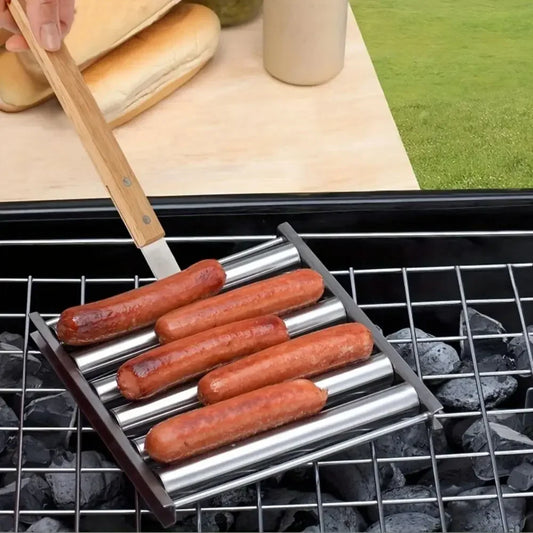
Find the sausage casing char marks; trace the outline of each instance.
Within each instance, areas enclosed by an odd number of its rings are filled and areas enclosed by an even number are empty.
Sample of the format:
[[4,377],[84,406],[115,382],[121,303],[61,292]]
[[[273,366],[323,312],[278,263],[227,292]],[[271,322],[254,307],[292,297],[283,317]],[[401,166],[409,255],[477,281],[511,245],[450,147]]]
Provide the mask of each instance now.
[[347,323],[304,335],[227,364],[208,373],[198,382],[198,398],[204,404],[212,404],[269,385],[292,379],[312,377],[357,361],[362,361],[369,358],[373,349],[373,340],[371,332],[363,325],[358,323]]
[[324,408],[327,398],[327,392],[318,388],[313,382],[305,380],[296,380],[262,388],[222,402],[179,415],[158,424],[151,429],[146,438],[145,449],[149,456],[157,462],[168,463],[183,460],[250,437],[273,428],[314,415]]
[[324,292],[324,282],[320,274],[310,269],[301,269],[261,281],[217,295],[207,300],[196,302],[171,312],[156,321],[155,330],[161,343],[166,343],[182,338],[222,325],[237,321],[269,314],[278,314],[298,309],[317,302]]
[[289,336],[284,321],[273,314],[221,326],[204,332],[159,346],[124,363],[119,369],[117,375],[117,382],[122,395],[129,400],[145,399],[174,385],[185,382],[235,358],[242,357],[288,340]]
[[222,266],[217,260],[203,260],[178,273],[150,284],[103,300],[69,308],[61,314],[57,327],[58,338],[63,342],[70,345],[87,345],[112,339],[132,331],[154,324],[158,318],[172,310],[218,293],[224,286],[226,275]]

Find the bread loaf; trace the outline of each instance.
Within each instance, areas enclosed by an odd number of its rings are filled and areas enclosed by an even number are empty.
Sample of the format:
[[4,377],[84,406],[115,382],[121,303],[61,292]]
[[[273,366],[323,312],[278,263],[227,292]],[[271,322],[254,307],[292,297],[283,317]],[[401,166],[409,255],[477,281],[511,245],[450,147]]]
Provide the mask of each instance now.
[[[164,16],[173,7],[181,0],[76,0],[76,16],[70,32],[65,39],[65,43],[78,66],[83,70],[100,58]],[[3,46],[0,50],[0,110],[11,112],[20,111],[36,105],[51,97],[53,93],[31,52],[10,53]],[[9,35],[4,38],[3,44]]]
[[107,121],[113,127],[123,124],[169,95],[189,80],[211,59],[218,47],[220,35],[220,23],[216,13],[201,5],[183,3],[176,6],[165,17],[132,38],[88,68],[83,75]]

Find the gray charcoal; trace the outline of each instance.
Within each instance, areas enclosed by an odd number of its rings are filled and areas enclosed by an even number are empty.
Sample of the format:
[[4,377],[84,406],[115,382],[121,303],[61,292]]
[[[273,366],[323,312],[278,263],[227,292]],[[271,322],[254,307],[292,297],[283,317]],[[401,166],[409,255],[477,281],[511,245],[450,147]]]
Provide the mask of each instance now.
[[[407,512],[390,515],[385,517],[384,522],[385,528],[387,533],[421,533],[442,531],[440,519],[433,516],[417,512]],[[379,520],[367,529],[367,533],[381,533],[381,528]]]
[[[67,392],[60,393],[38,398],[28,403],[25,409],[25,424],[28,426],[41,427],[71,427],[75,425],[76,405],[71,395]],[[50,447],[67,444],[69,435],[67,431],[52,431],[46,433],[42,440]]]
[[255,486],[247,486],[224,492],[211,498],[206,502],[202,504],[202,507],[214,508],[221,507],[235,507],[255,505],[257,504],[257,490]]
[[[504,335],[506,331],[502,324],[494,319],[472,308],[468,308],[467,310],[470,329],[473,336],[480,335],[490,335],[499,334]],[[474,340],[474,347],[476,356],[479,360],[483,355],[503,354],[507,354],[507,340],[504,336],[500,338],[486,339],[478,339]],[[471,359],[470,345],[468,341],[461,341],[461,359]],[[468,336],[466,331],[464,314],[461,310],[460,321],[460,336]]]
[[[26,406],[33,400],[37,398],[42,397],[43,393],[35,391],[28,391],[28,389],[38,389],[42,388],[43,384],[42,380],[36,376],[30,375],[26,375],[26,386],[25,397],[24,401]],[[17,413],[20,412],[21,400],[21,393],[18,392],[14,394],[14,398],[13,407]]]
[[[83,472],[81,476],[80,504],[82,508],[91,508],[102,502],[114,498],[122,488],[124,475],[120,472]],[[75,474],[71,472],[51,472],[44,475],[51,488],[54,501],[60,507],[69,509],[74,507],[75,497]],[[105,468],[116,466],[109,462],[100,454],[94,451],[82,451],[81,463],[83,468]],[[76,454],[65,452],[54,457],[50,465],[55,468],[75,468],[76,462]]]
[[[454,378],[443,384],[438,387],[435,394],[444,407],[471,411],[480,409],[480,403],[475,378]],[[518,385],[517,380],[511,376],[490,376],[481,378],[482,391],[486,407],[491,408],[496,406],[502,403],[508,399],[516,392]]]
[[[439,341],[429,342],[421,341],[417,343],[420,366],[423,375],[430,375],[455,373],[461,364],[461,361],[457,352],[452,346]],[[408,342],[393,345],[399,353],[411,367],[415,372],[417,370],[412,338],[410,328],[405,328],[388,336],[387,340],[401,340],[406,339]],[[419,329],[415,329],[416,339],[432,339],[435,337]]]
[[[436,498],[436,494],[433,488],[421,485],[406,485],[406,486],[382,492],[382,500],[404,500],[411,499],[416,500],[432,498]],[[439,518],[439,508],[437,502],[421,502],[419,503],[384,504],[384,516],[395,514],[411,512],[425,514]],[[373,522],[379,520],[378,508],[377,505],[372,505],[368,511],[369,519]]]
[[[476,475],[473,470],[471,459],[458,457],[451,460],[445,460],[440,462],[437,468],[440,491],[442,496],[455,496],[465,490],[479,487],[482,483]],[[418,479],[418,484],[434,488],[435,486],[435,478],[433,469],[431,469]]]
[[[51,505],[51,495],[50,488],[44,479],[38,475],[35,474],[31,475],[27,475],[21,479],[20,490],[20,510],[44,510]],[[13,510],[15,503],[15,497],[17,488],[16,481],[13,481],[0,490],[0,509],[7,510]],[[41,517],[34,515],[26,515],[21,512],[20,521],[26,523],[33,523]]]
[[[498,533],[504,531],[497,498],[488,499],[455,501],[449,502],[448,509],[452,519],[450,531],[461,532],[468,531]],[[503,499],[509,533],[519,533],[522,529],[525,521],[526,503],[525,498],[512,497]],[[484,486],[462,492],[457,497],[481,495],[496,495],[496,490],[494,486]],[[516,493],[515,491],[506,485],[502,485],[502,494]]]
[[[326,493],[322,493],[322,503],[337,503],[341,505],[332,507],[327,506],[323,506],[324,531],[331,533],[359,532],[365,530],[367,525],[361,514],[356,508],[344,505],[341,501]],[[281,518],[278,531],[300,531],[305,528],[311,526],[315,526],[319,524],[318,511],[316,507],[311,508],[292,508],[285,511]],[[316,493],[301,493],[298,497],[286,503],[290,505],[317,504],[317,497]]]
[[[492,443],[496,451],[529,449],[533,449],[533,441],[525,436],[504,425],[492,422],[489,422]],[[483,420],[480,419],[473,423],[463,435],[463,447],[465,451],[477,453],[482,452],[488,452],[487,437]],[[494,479],[494,473],[491,462],[490,455],[485,457],[473,457],[472,460],[474,472],[482,480],[489,480]],[[496,457],[498,473],[499,477],[507,476],[515,466],[519,465],[524,458],[520,455],[507,455]]]
[[[281,518],[285,510],[283,507],[290,501],[300,497],[300,492],[281,488],[273,488],[265,491],[262,501],[263,505],[277,505],[282,506],[280,509],[265,509],[263,512],[263,527],[264,531],[278,531]],[[235,531],[249,532],[258,530],[258,514],[256,509],[251,511],[242,511],[237,514],[235,525]]]
[[18,334],[5,331],[0,334],[0,343],[8,344],[14,347],[19,350],[23,350],[24,344],[24,337]]
[[[14,521],[13,516],[9,515],[0,515],[0,532],[3,532],[10,533],[14,531]],[[19,531],[25,531],[24,525],[20,524],[19,525]]]
[[528,491],[533,485],[533,464],[528,462],[524,461],[513,469],[510,474],[508,480],[508,485],[515,490],[520,491]]
[[[0,388],[15,388],[21,386],[23,365],[22,366],[23,356],[20,348],[6,343],[0,342],[0,350],[7,353],[1,353],[1,359],[2,363],[0,366]],[[27,362],[26,367],[27,375],[33,375],[40,369],[41,363],[34,355],[27,354]]]
[[298,490],[305,492],[311,490],[315,483],[315,474],[313,466],[303,466],[290,470],[279,477],[279,484],[289,489]]
[[[226,532],[232,529],[234,525],[235,519],[232,513],[227,511],[211,512],[206,512],[201,513],[201,519],[202,531],[211,532]],[[195,513],[186,517],[179,525],[182,531],[197,531],[197,517]]]
[[[526,339],[523,335],[519,337],[516,337],[511,340],[508,345],[508,355],[514,360],[516,369],[521,370],[531,370],[531,364],[527,348]],[[527,331],[529,342],[529,346],[533,358],[533,325],[527,326]]]
[[[3,398],[0,397],[0,427],[18,427],[19,423],[18,417],[15,413],[6,403]],[[9,440],[10,436],[15,435],[17,432],[0,431],[0,454],[5,450]]]
[[[45,467],[49,465],[51,460],[52,452],[40,439],[30,435],[23,435],[23,444],[22,465],[29,467]],[[18,449],[15,449],[12,459],[13,465],[18,465]]]
[[[368,501],[376,498],[376,484],[373,466],[370,462],[363,463],[342,464],[338,466],[325,466],[320,469],[320,476],[326,490],[342,500],[351,501]],[[405,476],[395,463],[380,463],[378,468],[381,491],[405,485]],[[371,457],[369,446],[361,446],[336,455],[330,459],[343,461],[367,459]]]
[[[475,419],[471,417],[458,419],[453,418],[445,420],[444,423],[445,429],[448,439],[454,446],[462,448],[463,444],[462,438],[465,432],[473,423]],[[506,426],[520,433],[524,433],[524,426],[521,417],[515,414],[502,413],[497,415],[493,414],[488,415],[489,421],[498,423]]]
[[[430,456],[429,441],[427,432],[427,428],[425,424],[416,424],[399,431],[384,436],[376,440],[376,452],[378,457],[403,457]],[[398,468],[406,475],[422,471],[431,466],[431,459],[426,459],[397,462]],[[443,430],[433,432],[433,441],[436,453],[444,453],[447,449],[447,445],[445,436]]]
[[59,521],[50,517],[45,517],[32,524],[27,530],[27,532],[40,533],[51,533],[68,532],[72,531]]
[[[514,359],[504,354],[494,354],[490,355],[485,355],[481,357],[476,357],[478,372],[501,372],[512,371],[516,369],[516,365]],[[460,373],[475,373],[474,366],[472,360],[465,360],[461,366]]]

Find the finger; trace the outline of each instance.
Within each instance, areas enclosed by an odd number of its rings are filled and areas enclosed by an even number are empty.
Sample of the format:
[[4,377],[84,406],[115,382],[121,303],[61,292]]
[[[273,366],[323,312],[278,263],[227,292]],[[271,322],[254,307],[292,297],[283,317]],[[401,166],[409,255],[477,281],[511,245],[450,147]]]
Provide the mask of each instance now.
[[27,12],[31,27],[42,47],[49,51],[57,51],[61,45],[61,33],[59,15],[59,0],[28,0],[27,5]]
[[0,28],[4,28],[13,33],[19,32],[18,28],[15,22],[5,4],[4,0],[0,0],[1,4],[0,5]]
[[25,51],[29,49],[28,45],[24,38],[20,35],[13,35],[6,41],[5,45],[7,50],[11,52],[20,52]]
[[59,15],[61,34],[63,38],[69,33],[72,26],[74,20],[75,8],[75,0],[60,0],[59,7]]

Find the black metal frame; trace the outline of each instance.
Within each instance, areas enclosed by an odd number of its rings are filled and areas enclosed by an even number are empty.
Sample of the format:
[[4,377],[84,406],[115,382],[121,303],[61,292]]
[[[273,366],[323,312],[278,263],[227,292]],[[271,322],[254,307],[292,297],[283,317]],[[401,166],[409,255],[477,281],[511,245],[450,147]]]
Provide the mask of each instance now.
[[[176,517],[174,504],[159,481],[138,453],[90,385],[38,312],[33,312],[29,316],[37,330],[31,336],[41,352],[47,359],[74,398],[92,426],[98,433],[119,465],[129,478],[142,498],[162,524],[167,527],[175,523]],[[278,233],[295,246],[299,253],[303,266],[313,269],[321,274],[324,280],[326,289],[343,303],[348,319],[363,323],[372,331],[376,347],[391,360],[396,374],[415,389],[424,408],[435,426],[439,423],[432,417],[443,408],[435,397],[385,338],[380,331],[354,301],[289,224],[285,223],[278,227]]]

